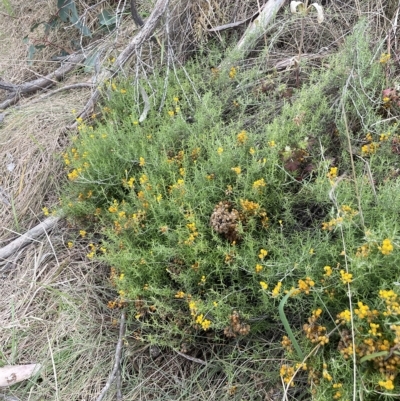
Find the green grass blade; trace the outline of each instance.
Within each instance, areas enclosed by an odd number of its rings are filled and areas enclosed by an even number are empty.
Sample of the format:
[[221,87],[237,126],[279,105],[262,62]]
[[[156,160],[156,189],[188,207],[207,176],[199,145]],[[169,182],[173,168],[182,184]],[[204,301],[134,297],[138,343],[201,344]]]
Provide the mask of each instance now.
[[304,360],[304,356],[298,343],[291,329],[288,321],[284,312],[284,307],[288,299],[292,293],[294,291],[290,291],[289,293],[284,296],[279,305],[279,312],[280,318],[291,341],[301,361]]

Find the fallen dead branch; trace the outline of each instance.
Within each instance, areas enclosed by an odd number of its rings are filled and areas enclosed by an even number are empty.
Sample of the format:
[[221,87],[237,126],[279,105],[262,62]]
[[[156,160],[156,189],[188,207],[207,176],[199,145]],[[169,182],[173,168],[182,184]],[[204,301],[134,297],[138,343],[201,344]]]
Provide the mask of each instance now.
[[39,237],[52,229],[56,224],[59,221],[60,217],[51,216],[27,232],[4,247],[0,249],[0,262],[5,261],[12,255],[17,251],[34,241]]
[[122,352],[123,343],[123,339],[125,332],[125,322],[126,312],[122,310],[120,321],[120,325],[119,336],[116,348],[115,356],[115,360],[114,364],[113,369],[104,387],[101,392],[96,401],[101,401],[104,397],[111,385],[115,379],[120,368],[120,363]]
[[20,85],[15,85],[2,81],[0,83],[0,88],[11,92],[8,98],[0,104],[0,110],[5,109],[18,102],[21,96],[27,94],[35,92],[49,87],[55,84],[60,80],[63,79],[66,74],[71,71],[85,59],[84,54],[76,54],[69,57],[57,70],[43,77],[25,83]]
[[222,31],[227,29],[231,29],[238,26],[245,24],[245,23],[253,21],[260,13],[265,6],[266,5],[263,5],[260,10],[255,13],[251,16],[243,20],[231,23],[230,23],[207,29],[208,32],[217,32]]
[[177,350],[174,350],[177,354],[191,361],[202,365],[207,366],[207,363],[201,359],[193,357],[190,356]]

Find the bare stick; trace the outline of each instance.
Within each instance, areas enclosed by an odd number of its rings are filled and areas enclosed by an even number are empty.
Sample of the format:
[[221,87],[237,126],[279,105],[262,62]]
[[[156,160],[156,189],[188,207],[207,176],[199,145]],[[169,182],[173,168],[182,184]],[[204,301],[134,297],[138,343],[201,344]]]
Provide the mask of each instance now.
[[0,109],[4,109],[18,102],[21,95],[31,93],[39,90],[44,89],[53,85],[58,81],[62,79],[66,74],[75,68],[77,64],[81,63],[86,57],[82,54],[78,54],[70,57],[56,70],[48,75],[20,85],[15,85],[12,90],[11,84],[2,81],[3,89],[8,86],[7,90],[11,91],[11,96],[0,104]]
[[17,251],[30,243],[35,240],[42,235],[47,231],[51,230],[56,224],[59,221],[60,217],[51,216],[27,232],[4,247],[0,249],[0,262],[8,258]]
[[233,28],[254,20],[259,14],[264,7],[266,5],[263,5],[260,10],[255,13],[251,16],[243,20],[215,27],[208,29],[207,30],[207,31],[212,32],[216,32],[228,29],[232,29]]
[[207,366],[207,363],[204,361],[200,359],[193,357],[190,356],[177,350],[174,350],[177,354],[193,362],[201,364],[205,366]]
[[[122,69],[125,64],[129,59],[146,40],[150,38],[166,8],[168,4],[169,0],[158,0],[151,14],[136,36],[131,41],[125,49],[121,53],[116,60],[111,70],[104,70],[99,76],[98,83],[98,87],[100,86],[109,79],[117,75]],[[88,118],[93,111],[96,104],[100,96],[100,90],[96,89],[79,115],[83,119]],[[66,128],[71,129],[76,129],[78,123],[76,122]]]
[[126,313],[124,309],[121,315],[120,322],[119,339],[116,347],[115,358],[113,369],[104,387],[101,392],[96,401],[101,401],[104,397],[113,382],[120,367],[120,362],[122,351],[123,341],[123,337],[125,333],[125,321]]

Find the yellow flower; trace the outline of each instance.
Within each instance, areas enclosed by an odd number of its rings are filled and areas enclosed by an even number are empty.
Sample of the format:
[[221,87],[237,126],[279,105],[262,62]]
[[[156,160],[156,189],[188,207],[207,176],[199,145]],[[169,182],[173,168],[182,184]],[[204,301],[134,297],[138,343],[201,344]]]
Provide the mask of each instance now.
[[273,141],[269,141],[268,144],[269,147],[275,147],[276,145],[275,141],[271,140]]
[[348,284],[352,282],[352,277],[353,275],[349,273],[347,273],[343,270],[340,270],[341,278],[341,279],[344,284]]
[[223,152],[224,151],[222,147],[218,147],[217,152],[220,156]]
[[263,281],[260,281],[259,283],[260,285],[263,290],[267,290],[268,286],[268,284]]
[[329,173],[328,172],[327,176],[330,180],[334,180],[336,177],[337,179],[338,169],[337,167],[331,167]]
[[379,249],[383,255],[389,255],[393,250],[394,249],[392,244],[390,240],[391,239],[384,239],[381,246],[380,245]]
[[237,73],[237,69],[233,66],[232,66],[229,72],[229,77],[230,79],[234,79],[235,78]]
[[390,59],[390,54],[386,53],[382,53],[380,57],[380,58],[379,62],[382,64],[386,64]]
[[93,250],[92,252],[91,252],[86,255],[88,259],[92,259],[94,257],[95,253]]
[[183,291],[179,291],[175,294],[175,298],[183,298],[185,297],[185,293]]
[[246,199],[240,199],[240,204],[242,208],[244,211],[245,212],[251,215],[257,215],[260,210],[260,206],[258,203],[250,201]]
[[179,98],[178,97],[174,97],[173,100],[173,101],[177,103],[178,101],[179,103]]
[[262,261],[267,255],[268,253],[269,252],[264,249],[261,249],[259,254],[258,256]]
[[338,318],[343,322],[350,322],[351,320],[351,314],[350,310],[346,309],[337,315]]
[[261,188],[266,186],[266,184],[264,178],[261,178],[261,179],[254,181],[253,186],[254,189],[256,189],[260,190]]
[[237,166],[239,167],[234,167],[230,169],[233,171],[238,175],[242,174],[241,173],[241,167]]
[[249,150],[249,153],[252,155],[254,155],[256,151],[252,146]]
[[70,249],[74,246],[73,242],[69,241],[67,244],[68,248]]
[[125,94],[127,91],[124,89],[120,89],[120,93],[123,94]]
[[274,297],[274,298],[278,296],[280,292],[282,284],[283,283],[279,281],[275,287],[272,292],[272,297]]
[[75,169],[67,175],[69,180],[72,181],[76,180],[79,176],[79,174],[77,170],[78,169]]
[[80,230],[79,233],[82,238],[84,238],[86,236],[87,232],[84,230]]
[[378,383],[379,385],[387,390],[393,390],[394,388],[394,386],[393,381],[388,379],[389,380],[383,381],[379,381]]
[[43,207],[42,210],[44,215],[47,216],[49,215],[49,211],[47,207]]
[[255,271],[256,269],[256,273],[258,273],[262,271],[263,270],[263,266],[259,264],[256,264]]
[[148,176],[145,174],[143,174],[139,179],[140,184],[142,184],[142,185],[146,183],[147,181],[148,183]]
[[247,133],[245,132],[247,131],[242,130],[237,136],[237,141],[239,144],[243,144],[247,141],[248,137]]
[[325,273],[324,276],[331,276],[332,272],[332,268],[329,266],[325,266],[324,269]]
[[173,110],[169,110],[168,113],[170,117],[173,117],[175,113],[174,112]]
[[139,160],[139,166],[142,167],[145,165],[145,159],[142,157],[140,157]]
[[203,329],[204,331],[205,329],[205,331],[209,329],[211,325],[211,321],[206,319],[204,319],[201,325]]

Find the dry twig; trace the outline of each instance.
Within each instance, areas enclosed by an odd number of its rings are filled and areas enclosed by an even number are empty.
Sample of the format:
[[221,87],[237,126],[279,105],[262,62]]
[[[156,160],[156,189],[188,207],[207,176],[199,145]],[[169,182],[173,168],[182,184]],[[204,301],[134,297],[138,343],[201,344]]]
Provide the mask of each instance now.
[[126,312],[122,311],[120,322],[119,338],[117,343],[115,355],[115,360],[114,364],[113,369],[104,387],[101,392],[96,401],[101,401],[104,397],[110,387],[116,376],[120,368],[120,363],[122,351],[123,342],[123,338],[125,333],[125,322]]

